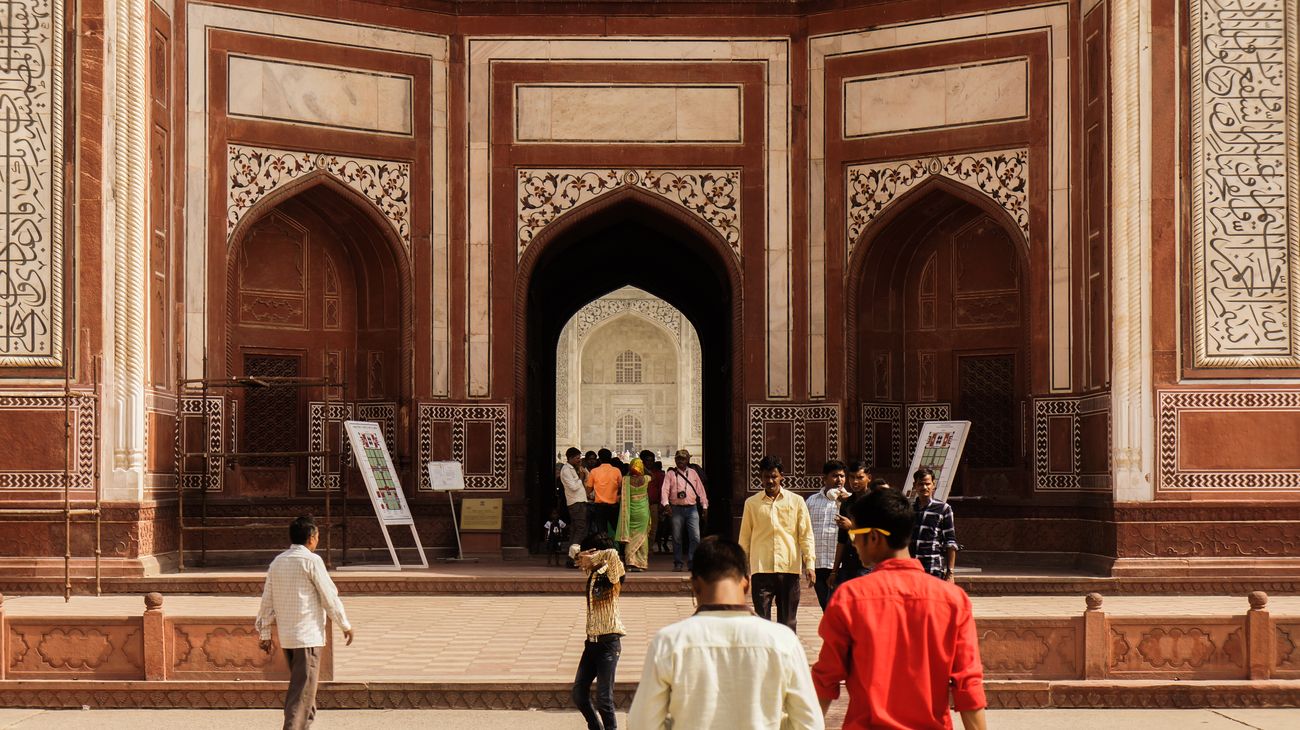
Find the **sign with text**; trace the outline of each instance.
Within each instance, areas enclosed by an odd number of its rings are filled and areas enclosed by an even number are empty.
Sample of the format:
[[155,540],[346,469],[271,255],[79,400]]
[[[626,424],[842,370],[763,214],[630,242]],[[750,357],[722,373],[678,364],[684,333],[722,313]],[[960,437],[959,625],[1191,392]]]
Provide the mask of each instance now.
[[461,524],[461,530],[467,530],[498,531],[502,529],[502,514],[503,500],[499,498],[485,498],[483,499],[466,499],[462,501]]
[[430,489],[437,491],[463,491],[465,487],[464,475],[462,465],[456,461],[432,461],[427,464],[426,468],[429,480]]
[[381,426],[377,423],[360,421],[346,421],[344,425],[349,438],[356,463],[361,473],[376,514],[384,525],[413,525],[413,520],[384,439]]

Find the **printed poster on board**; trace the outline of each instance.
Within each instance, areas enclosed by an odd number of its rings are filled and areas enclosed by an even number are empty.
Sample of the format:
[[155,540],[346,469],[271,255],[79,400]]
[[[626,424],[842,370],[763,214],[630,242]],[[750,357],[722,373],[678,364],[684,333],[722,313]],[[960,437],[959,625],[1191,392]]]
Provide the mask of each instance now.
[[922,424],[911,464],[906,476],[905,492],[910,498],[912,490],[912,475],[923,466],[931,468],[935,474],[935,489],[933,498],[943,502],[947,500],[961,455],[970,429],[971,421],[927,421]]
[[345,426],[356,462],[362,475],[373,506],[380,521],[386,525],[413,525],[413,519],[399,482],[379,424],[361,421],[345,421]]

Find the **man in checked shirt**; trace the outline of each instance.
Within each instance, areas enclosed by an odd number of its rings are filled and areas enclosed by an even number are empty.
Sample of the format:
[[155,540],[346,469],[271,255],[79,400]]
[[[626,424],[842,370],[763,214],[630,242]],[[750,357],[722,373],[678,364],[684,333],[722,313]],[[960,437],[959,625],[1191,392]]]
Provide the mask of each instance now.
[[319,532],[311,516],[300,516],[290,524],[291,546],[273,560],[269,568],[255,625],[260,634],[262,651],[272,651],[271,626],[276,625],[281,645],[291,669],[291,677],[285,701],[283,730],[304,730],[310,726],[314,718],[321,649],[326,643],[326,614],[340,627],[348,645],[352,644],[353,632],[335,586],[327,573],[323,560],[314,553],[319,541]]
[[928,467],[922,467],[915,472],[912,494],[915,517],[914,530],[910,546],[911,555],[920,560],[926,571],[931,575],[951,583],[955,582],[954,574],[958,545],[955,536],[955,525],[951,506],[945,502],[933,499],[935,484],[934,472]]

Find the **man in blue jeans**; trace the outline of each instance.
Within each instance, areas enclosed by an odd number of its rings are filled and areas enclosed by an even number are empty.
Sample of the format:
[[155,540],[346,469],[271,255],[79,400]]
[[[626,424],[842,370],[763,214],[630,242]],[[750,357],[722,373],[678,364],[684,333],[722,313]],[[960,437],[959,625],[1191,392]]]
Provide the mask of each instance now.
[[699,471],[690,464],[690,453],[684,448],[675,453],[675,466],[666,472],[661,491],[661,506],[665,516],[671,516],[674,545],[674,572],[690,568],[696,547],[700,540],[700,518],[707,519],[708,497]]

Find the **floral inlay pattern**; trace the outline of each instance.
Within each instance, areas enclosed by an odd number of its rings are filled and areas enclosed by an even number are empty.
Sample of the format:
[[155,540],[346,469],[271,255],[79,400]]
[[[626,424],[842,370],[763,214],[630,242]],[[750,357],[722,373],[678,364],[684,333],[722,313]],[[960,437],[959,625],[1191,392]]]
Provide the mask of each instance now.
[[409,255],[411,246],[410,163],[357,158],[326,154],[228,145],[227,206],[227,236],[231,235],[248,211],[268,194],[294,180],[318,170],[326,172],[373,203],[392,225]]
[[847,187],[847,247],[850,254],[864,231],[894,200],[926,179],[938,175],[970,187],[987,196],[1008,212],[1028,241],[1029,235],[1028,171],[1028,149],[1012,149],[1006,150],[866,164],[850,166],[846,171]]
[[740,170],[656,170],[610,169],[592,170],[570,169],[519,169],[518,174],[517,200],[518,206],[517,255],[521,257],[529,244],[543,228],[571,209],[602,195],[629,186],[648,191],[680,205],[718,232],[729,245],[736,256],[740,256]]

